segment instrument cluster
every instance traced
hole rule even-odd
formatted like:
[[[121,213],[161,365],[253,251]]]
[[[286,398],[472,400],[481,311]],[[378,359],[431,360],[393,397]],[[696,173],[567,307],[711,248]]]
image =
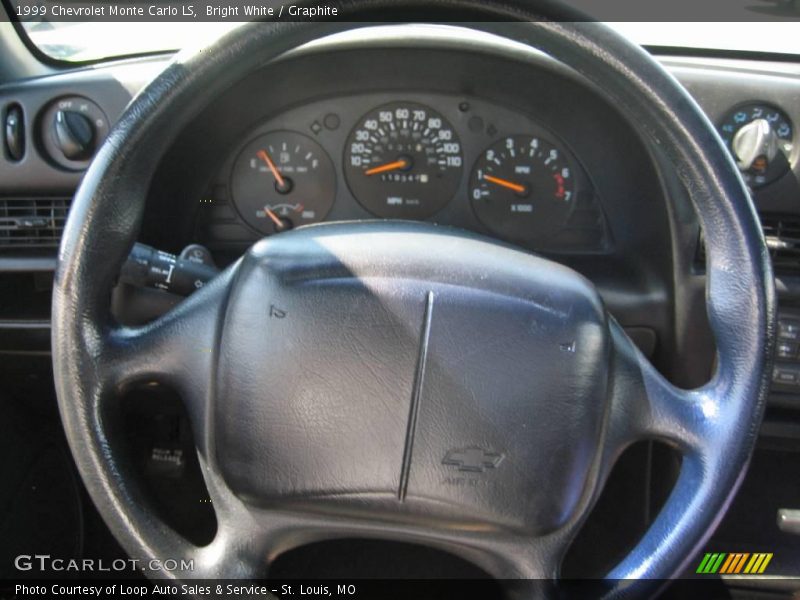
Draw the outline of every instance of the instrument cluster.
[[[242,221],[257,235],[271,235],[291,228],[327,220],[374,218],[425,220],[470,229],[533,248],[557,247],[576,206],[596,207],[597,219],[602,220],[591,182],[571,148],[549,128],[520,111],[472,98],[433,94],[407,94],[400,98],[387,94],[375,93],[309,103],[289,110],[251,130],[237,146],[221,172],[228,200]],[[576,240],[574,230],[567,237]]]

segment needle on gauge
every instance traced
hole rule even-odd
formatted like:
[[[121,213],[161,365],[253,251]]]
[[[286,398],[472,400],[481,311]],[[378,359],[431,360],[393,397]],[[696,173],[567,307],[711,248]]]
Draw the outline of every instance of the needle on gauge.
[[[275,188],[278,193],[285,194],[292,190],[291,180],[283,176],[269,155],[264,149],[259,149],[256,154],[263,161],[264,161],[275,179]],[[274,224],[277,232],[283,231],[292,227],[291,222],[287,219],[283,219],[275,214],[274,210],[268,206],[264,206],[264,212]]]
[[[574,205],[576,188],[575,172],[566,150],[543,137],[521,134],[498,139],[481,154],[475,164],[471,175],[469,193],[473,209],[479,220],[492,232],[509,240],[544,240],[565,225]]]
[[[275,179],[275,188],[279,193],[284,194],[289,193],[292,188],[292,184],[291,179],[283,176],[268,153],[264,149],[260,149],[257,153],[258,158],[265,162],[270,171]]]
[[[375,107],[364,115],[350,133],[345,144],[344,167],[346,180],[352,194],[363,207],[376,216],[384,218],[425,219],[442,209],[454,195],[462,178],[463,160],[461,145],[457,133],[444,116],[428,106],[412,102],[398,101]]]
[[[259,135],[242,146],[234,162],[230,183],[231,196],[234,208],[248,225],[260,233],[269,235],[323,220],[332,207],[336,192],[336,173],[330,157],[317,142],[305,135],[292,131],[280,130]]]
[[[265,214],[272,220],[275,226],[276,231],[282,231],[290,228],[289,224],[278,216],[275,213],[270,207],[265,207],[264,210]]]
[[[511,190],[520,195],[525,195],[528,191],[528,186],[490,175],[484,174],[482,179],[494,184]]]
[[[400,159],[380,165],[364,170],[365,175],[369,176],[387,172],[409,168],[411,163],[409,159],[401,158]]]

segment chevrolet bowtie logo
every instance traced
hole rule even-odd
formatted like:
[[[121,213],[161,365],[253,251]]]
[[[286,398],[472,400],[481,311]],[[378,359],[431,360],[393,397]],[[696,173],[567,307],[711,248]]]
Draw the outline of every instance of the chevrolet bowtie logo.
[[[470,472],[481,472],[498,467],[504,458],[503,454],[486,450],[479,447],[470,447],[466,448],[449,450],[441,463],[450,466],[457,467],[459,471]]]

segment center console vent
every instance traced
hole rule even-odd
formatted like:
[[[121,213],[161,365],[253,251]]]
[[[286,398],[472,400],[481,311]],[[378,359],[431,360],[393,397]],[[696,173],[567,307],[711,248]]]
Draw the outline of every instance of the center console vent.
[[[58,247],[69,208],[70,199],[61,197],[31,198],[0,198],[0,251],[23,251],[27,249],[54,249]]]

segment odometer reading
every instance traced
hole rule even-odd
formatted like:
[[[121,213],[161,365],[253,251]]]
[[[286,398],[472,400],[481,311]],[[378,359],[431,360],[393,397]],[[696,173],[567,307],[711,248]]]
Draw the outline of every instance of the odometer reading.
[[[504,138],[486,149],[475,164],[470,180],[470,195],[473,208],[477,217],[492,232],[506,239],[519,240],[543,239],[556,232],[565,224],[574,203],[575,187],[575,177],[566,153],[551,142],[536,136],[517,135]]]
[[[373,214],[386,218],[422,219],[429,217],[445,206],[455,193],[461,176],[463,159],[459,138],[448,122],[437,112],[423,105],[405,102],[386,105],[373,110],[363,117],[348,138],[345,153],[345,173],[350,190],[358,201]]]

